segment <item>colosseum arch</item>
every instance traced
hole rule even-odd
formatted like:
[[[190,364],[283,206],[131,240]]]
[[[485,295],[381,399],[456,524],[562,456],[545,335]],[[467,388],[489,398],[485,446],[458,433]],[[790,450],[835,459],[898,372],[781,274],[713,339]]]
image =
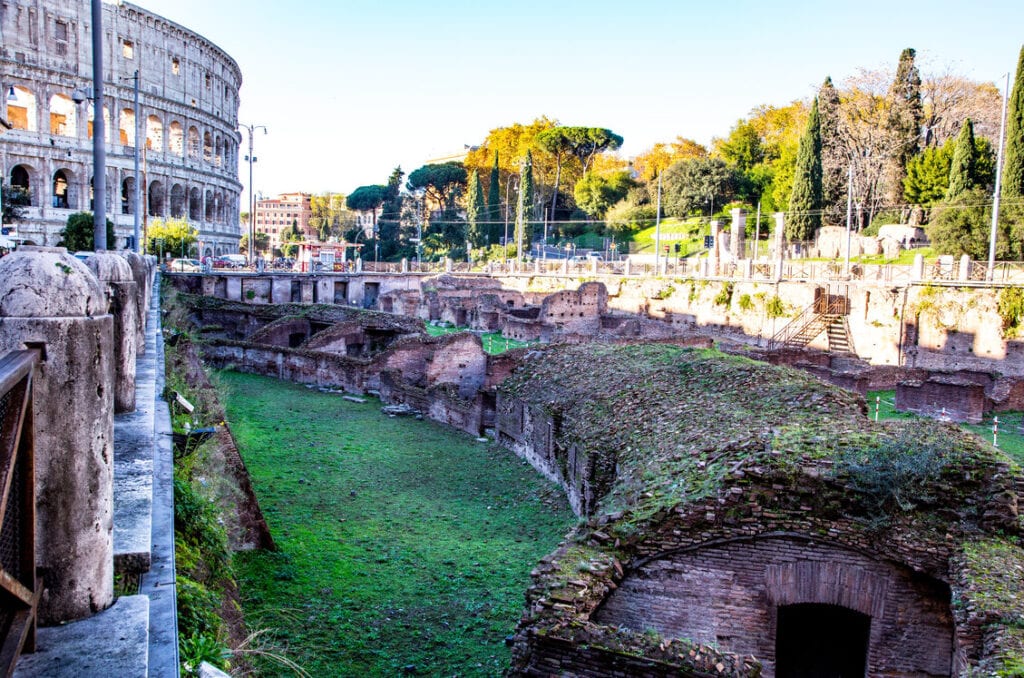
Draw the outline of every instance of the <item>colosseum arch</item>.
[[[214,199],[212,191],[207,190],[205,196],[205,211],[204,220],[211,223],[214,219],[215,211]]]
[[[163,152],[163,141],[164,131],[162,121],[155,115],[151,115],[147,118],[146,133],[146,149]]]
[[[183,157],[184,151],[184,130],[180,122],[173,120],[169,126],[168,139],[168,152],[179,157]]]
[[[212,137],[209,131],[205,131],[203,137],[203,158],[205,162],[210,163],[212,162],[213,154],[213,144]]]
[[[193,187],[189,192],[189,219],[194,222],[198,222],[202,220],[202,201],[200,189]]]
[[[73,183],[74,173],[64,167],[54,172],[52,180],[52,206],[56,208],[69,209],[76,204],[75,196],[75,192]]]
[[[34,185],[33,178],[36,174],[34,169],[29,166],[22,164],[14,166],[11,170],[9,183],[12,188],[19,188],[27,194],[29,199],[29,205],[37,205],[38,201],[33,192]]]
[[[38,131],[38,106],[35,94],[29,89],[15,85],[13,89],[15,94],[15,100],[7,102],[7,119],[13,128],[33,132]]]
[[[77,114],[76,107],[70,96],[62,93],[52,95],[49,102],[49,120],[50,134],[69,137],[77,137]]]
[[[135,210],[135,177],[129,176],[122,181],[121,190],[121,214],[134,214]]]
[[[105,105],[103,108],[104,132],[104,139],[108,144],[110,141],[110,115],[109,110]],[[88,129],[88,138],[93,139],[94,107],[90,102],[87,115],[88,119],[87,125]]]
[[[88,185],[89,197],[89,207],[90,211],[95,211],[94,177],[90,177]],[[104,197],[106,205],[105,206],[105,211],[109,212],[112,196],[112,186],[108,177],[105,189]]]
[[[223,141],[220,135],[218,133],[215,137],[214,163],[218,166],[223,166],[223,156],[224,148]]]
[[[200,156],[200,138],[199,133],[196,127],[190,126],[188,129],[188,158],[192,160],[198,160]]]
[[[218,192],[214,195],[215,216],[214,220],[218,223],[223,223],[224,219],[224,205],[222,193]]]
[[[133,109],[129,108],[125,108],[121,110],[119,121],[119,143],[123,146],[134,147],[136,134],[135,113]]]
[[[149,183],[148,198],[148,212],[149,216],[160,217],[164,217],[164,194],[165,190],[163,185],[159,180],[155,180]]]
[[[170,216],[174,218],[181,218],[185,216],[185,203],[186,197],[184,188],[180,183],[176,183],[171,187],[170,196]]]

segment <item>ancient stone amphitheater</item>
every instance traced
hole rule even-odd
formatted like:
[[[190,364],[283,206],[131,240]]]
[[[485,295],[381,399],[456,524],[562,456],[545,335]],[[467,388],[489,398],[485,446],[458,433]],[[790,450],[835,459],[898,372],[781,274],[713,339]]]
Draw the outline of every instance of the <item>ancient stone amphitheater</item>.
[[[135,5],[119,2],[103,4],[106,82],[103,110],[107,145],[107,212],[115,224],[116,248],[131,243],[136,205],[141,203],[142,229],[153,218],[187,218],[200,232],[204,255],[237,252],[240,185],[237,176],[238,144],[237,115],[241,77],[239,66],[228,54],[199,34]],[[90,2],[83,0],[10,0],[0,14],[0,58],[3,93],[2,117],[11,126],[0,138],[0,158],[5,186],[21,187],[28,192],[32,203],[14,235],[19,239],[40,245],[55,245],[70,213],[91,209],[93,102],[89,99],[92,69]],[[137,198],[133,159],[138,138],[144,190]],[[139,72],[139,114],[134,113],[134,73]]]

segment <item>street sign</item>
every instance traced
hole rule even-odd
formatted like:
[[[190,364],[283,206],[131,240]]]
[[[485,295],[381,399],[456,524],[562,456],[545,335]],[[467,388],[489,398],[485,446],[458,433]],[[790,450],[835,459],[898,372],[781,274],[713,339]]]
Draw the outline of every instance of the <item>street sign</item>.
[[[714,247],[714,236],[708,235],[704,237],[704,249],[710,249]]]

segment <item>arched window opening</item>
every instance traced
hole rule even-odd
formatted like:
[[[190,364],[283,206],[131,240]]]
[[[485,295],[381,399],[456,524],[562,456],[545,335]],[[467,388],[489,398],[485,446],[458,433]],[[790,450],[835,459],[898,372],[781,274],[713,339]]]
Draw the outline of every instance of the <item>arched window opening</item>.
[[[22,195],[22,199],[26,205],[33,205],[31,186],[30,175],[28,169],[22,165],[17,165],[11,169],[10,181],[10,185],[13,190],[18,192]]]
[[[203,140],[203,155],[204,161],[208,163],[212,162],[213,154],[213,143],[211,134],[208,131],[204,133]]]
[[[218,223],[223,223],[224,217],[224,210],[223,197],[221,193],[217,193],[214,197],[215,211],[215,221]]]
[[[110,140],[110,116],[108,108],[104,105],[103,109],[104,131],[104,139],[108,144]],[[89,103],[87,116],[88,120],[87,124],[88,130],[88,138],[93,138],[94,110],[92,103]]]
[[[223,166],[224,145],[221,138],[218,134],[215,138],[215,155],[214,162],[217,167]]]
[[[180,122],[174,121],[169,125],[168,144],[168,152],[181,158],[184,153],[184,130]]]
[[[29,90],[20,86],[13,86],[15,98],[7,102],[7,120],[13,129],[17,129],[34,132],[38,130],[38,110],[36,96]]]
[[[149,186],[148,206],[149,212],[149,216],[160,217],[164,216],[164,190],[160,181],[152,181]]]
[[[134,177],[126,177],[122,183],[121,196],[121,210],[122,214],[134,214],[135,210],[135,182]]]
[[[197,128],[193,127],[188,128],[188,158],[192,160],[198,160],[200,153],[200,137]]]
[[[57,170],[54,175],[53,179],[52,198],[53,207],[65,209],[69,209],[69,179],[67,173],[63,170]]]
[[[202,205],[201,194],[198,188],[192,188],[189,193],[189,219],[194,222],[199,222],[202,218]]]
[[[182,218],[185,213],[185,190],[181,184],[174,184],[171,189],[170,200],[170,209],[171,217],[176,218]]]
[[[50,134],[70,137],[74,137],[77,133],[75,104],[70,96],[60,93],[52,96],[50,100]]]
[[[155,115],[151,115],[147,118],[146,149],[161,152],[163,151],[163,125],[159,118]]]
[[[126,108],[121,111],[119,122],[119,141],[122,146],[135,147],[136,139],[136,122],[134,109]]]
[[[213,222],[215,213],[214,200],[212,191],[207,191],[205,197],[205,213],[204,217],[206,222]]]

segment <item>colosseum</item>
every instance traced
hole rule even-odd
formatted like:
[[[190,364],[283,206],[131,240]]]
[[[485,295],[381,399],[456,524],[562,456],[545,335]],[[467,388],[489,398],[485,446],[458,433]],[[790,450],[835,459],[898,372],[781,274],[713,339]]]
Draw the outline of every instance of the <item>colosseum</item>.
[[[103,109],[107,146],[107,212],[115,223],[116,247],[131,246],[137,202],[143,239],[150,219],[185,218],[199,230],[203,255],[237,252],[240,234],[239,217],[238,145],[241,139],[237,123],[241,70],[233,58],[201,35],[131,3],[103,3],[105,92]],[[0,9],[0,57],[2,65],[3,117],[10,127],[0,138],[0,161],[6,186],[24,188],[31,200],[24,219],[16,225],[16,240],[41,245],[55,245],[70,213],[92,209],[92,64],[90,3],[86,0],[3,0]],[[139,149],[141,183],[145,188],[137,200],[134,164],[136,138],[144,138]],[[134,103],[136,72],[139,90],[138,117]]]

